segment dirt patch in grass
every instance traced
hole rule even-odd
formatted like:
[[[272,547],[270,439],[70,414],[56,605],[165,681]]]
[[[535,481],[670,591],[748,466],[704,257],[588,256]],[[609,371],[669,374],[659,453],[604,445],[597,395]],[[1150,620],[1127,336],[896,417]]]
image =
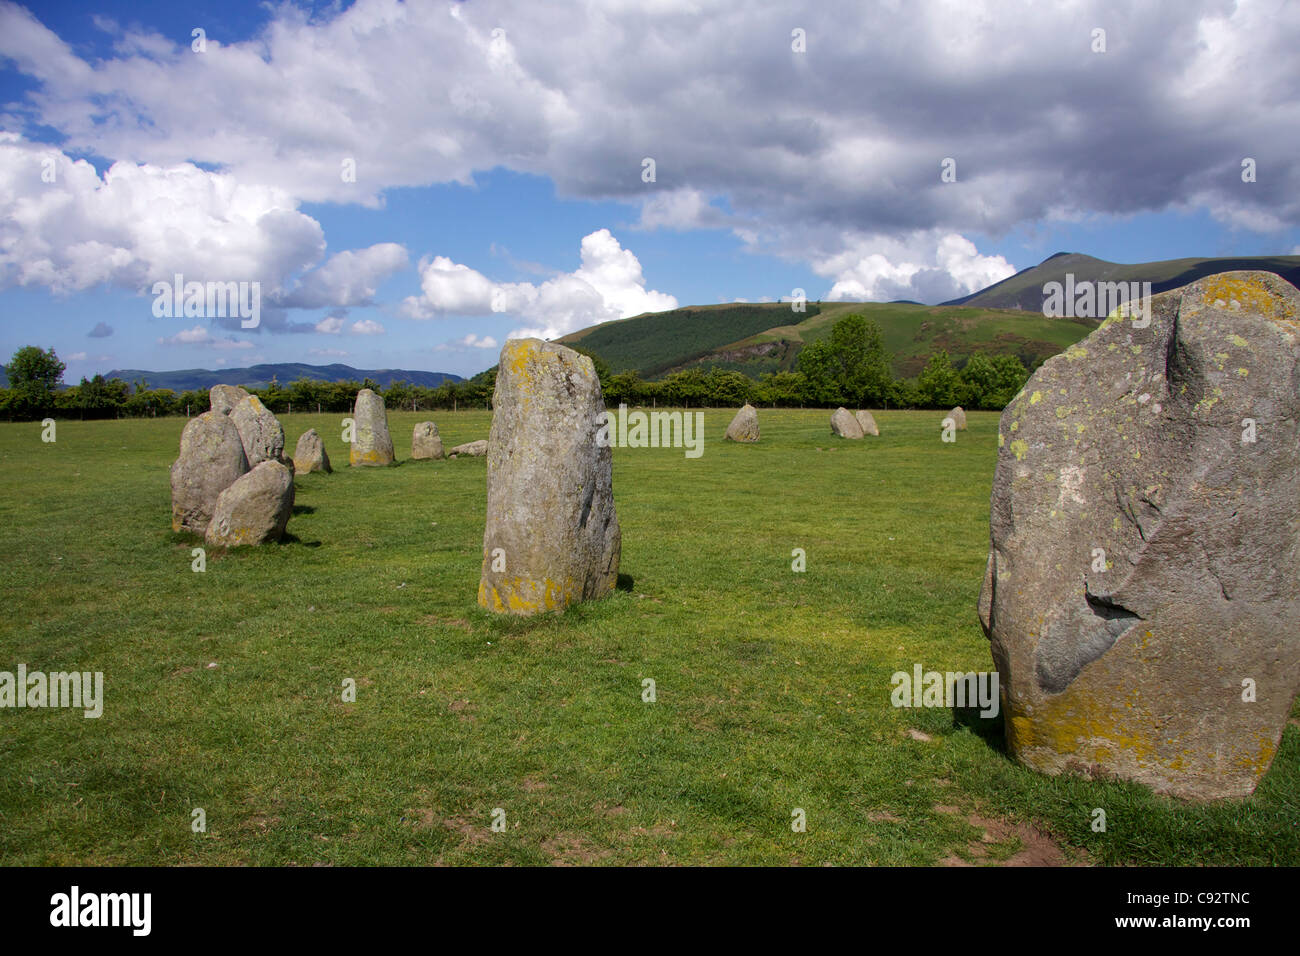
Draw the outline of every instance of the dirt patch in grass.
[[[939,861],[939,865],[959,867],[986,865],[1024,867],[1087,865],[1086,853],[1078,863],[1069,860],[1057,842],[1048,832],[1033,824],[1016,823],[982,816],[975,811],[965,816],[966,822],[981,832],[978,838],[967,843],[965,857],[953,852]],[[963,812],[957,807],[936,805],[934,809],[938,812],[960,816]],[[1018,842],[1019,848],[1006,857],[997,852],[1011,845],[1013,840]]]
[[[562,866],[591,865],[610,855],[610,851],[596,848],[585,838],[578,834],[565,832],[557,835],[543,842],[541,848],[551,861],[551,865]]]

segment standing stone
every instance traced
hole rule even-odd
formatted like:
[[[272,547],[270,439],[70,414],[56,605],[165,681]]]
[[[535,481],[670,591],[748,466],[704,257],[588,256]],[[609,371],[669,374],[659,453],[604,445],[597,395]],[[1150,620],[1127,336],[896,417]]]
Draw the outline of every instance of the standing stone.
[[[391,464],[394,460],[393,444],[388,428],[385,406],[382,397],[366,387],[358,393],[353,411],[354,427],[354,437],[350,447],[350,465],[355,466],[383,466]]]
[[[448,454],[448,458],[455,458],[461,455],[480,457],[487,454],[488,440],[477,440],[453,447]]]
[[[879,437],[879,430],[871,411],[859,410],[855,414],[855,418],[865,435],[870,435],[875,437]]]
[[[210,404],[210,410],[223,414],[228,414],[241,401],[250,395],[243,387],[220,384],[212,387],[209,392]]]
[[[967,430],[966,414],[961,406],[957,406],[951,410],[947,418],[951,418],[954,424],[956,430]]]
[[[1138,781],[1160,792],[1197,800],[1251,794],[1276,753],[1300,680],[1300,292],[1272,273],[1230,271],[1152,298],[1147,315],[1114,315],[1083,341],[1044,363],[1002,415],[991,507],[991,546],[979,610],[1000,678],[1007,744],[1020,761],[1048,773],[1071,771]]]
[[[296,445],[292,460],[295,471],[304,473],[317,472],[332,473],[331,465],[322,440],[313,427],[301,435]]]
[[[755,408],[747,402],[733,419],[727,429],[725,438],[736,442],[749,443],[757,442],[760,436],[760,432],[757,413]]]
[[[411,457],[416,460],[441,459],[445,456],[441,439],[436,424],[430,421],[417,423],[413,432]]]
[[[294,500],[293,471],[279,461],[268,460],[260,463],[233,483],[220,494],[205,536],[206,544],[216,547],[233,547],[260,544],[281,539],[291,514]]]
[[[283,427],[274,414],[254,395],[249,395],[237,403],[228,414],[238,429],[250,467],[254,467],[259,463],[266,460],[282,461],[285,442]]]
[[[186,424],[181,437],[179,455],[171,467],[172,530],[203,534],[207,528],[220,493],[248,471],[249,467],[238,430],[225,414],[209,411],[194,417]]]
[[[487,457],[487,513],[479,604],[494,612],[526,615],[561,609],[574,602],[605,596],[615,587],[621,551],[621,535],[612,492],[612,453],[608,440],[608,419],[592,360],[561,345],[530,338],[508,340],[501,350]]]
[[[862,439],[864,435],[863,429],[857,418],[841,406],[831,416],[831,430],[837,436],[848,439]]]

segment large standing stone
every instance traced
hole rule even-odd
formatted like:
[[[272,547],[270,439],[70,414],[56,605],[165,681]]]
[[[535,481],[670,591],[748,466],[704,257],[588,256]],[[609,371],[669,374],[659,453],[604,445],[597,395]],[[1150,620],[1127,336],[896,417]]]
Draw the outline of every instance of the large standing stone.
[[[221,492],[248,471],[249,467],[238,430],[225,414],[209,411],[194,417],[186,424],[181,437],[179,455],[171,467],[172,530],[203,534],[206,530]]]
[[[444,448],[435,422],[427,421],[416,424],[413,431],[411,457],[416,460],[439,459],[444,458]]]
[[[855,414],[855,418],[865,435],[870,435],[875,437],[879,437],[879,430],[873,415],[870,411],[862,410],[858,410]]]
[[[735,416],[727,429],[725,438],[736,442],[749,443],[757,442],[760,436],[760,432],[757,413],[755,408],[747,403]]]
[[[591,360],[559,344],[532,339],[512,339],[503,346],[496,383],[487,459],[487,513],[479,604],[492,611],[524,615],[563,608],[573,602],[607,595],[616,584],[621,548],[621,536],[612,494],[612,454],[608,442],[597,440],[606,416],[599,383]]]
[[[1250,794],[1274,757],[1300,681],[1300,292],[1270,272],[1218,274],[1153,298],[1149,316],[1111,318],[1080,343],[1043,364],[1004,412],[999,427],[999,452],[991,504],[991,548],[979,609],[1001,680],[1007,745],[1022,762],[1049,773],[1072,771],[1131,779],[1180,797],[1211,798]]]
[[[274,414],[254,395],[248,395],[234,406],[228,415],[238,429],[250,467],[254,467],[259,463],[266,460],[283,461],[285,438],[283,428]]]
[[[381,397],[369,388],[359,390],[355,403],[353,415],[354,423],[354,436],[350,448],[350,465],[355,466],[383,466],[391,464],[394,460],[393,444],[388,428],[385,405]]]
[[[251,394],[241,387],[220,384],[212,387],[209,392],[210,410],[223,414],[228,414],[240,402]]]
[[[211,546],[230,547],[260,544],[281,539],[291,514],[294,500],[293,471],[279,461],[268,460],[260,463],[233,483],[220,494],[205,536],[206,543]]]
[[[847,409],[841,407],[831,414],[831,430],[837,436],[848,439],[862,439],[864,434],[861,424]]]
[[[952,409],[946,418],[950,418],[953,422],[956,430],[967,430],[967,424],[966,415],[962,406],[957,406]]]
[[[317,472],[332,473],[331,465],[322,440],[315,429],[311,428],[301,435],[296,445],[292,460],[295,471],[304,473]]]

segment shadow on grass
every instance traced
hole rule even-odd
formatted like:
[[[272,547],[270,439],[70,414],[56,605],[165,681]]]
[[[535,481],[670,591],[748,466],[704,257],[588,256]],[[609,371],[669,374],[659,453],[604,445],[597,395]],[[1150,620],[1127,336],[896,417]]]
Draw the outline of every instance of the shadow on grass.
[[[968,729],[981,738],[993,750],[1003,755],[1007,755],[1004,730],[1004,721],[1001,709],[996,716],[988,717],[981,716],[981,708],[977,706],[952,708],[954,729]]]
[[[624,573],[618,573],[616,584],[616,589],[622,591],[631,593],[633,591],[634,581],[632,576]]]
[[[299,505],[295,504],[292,508],[292,515],[309,514],[314,514],[316,510],[315,506],[305,505]]]

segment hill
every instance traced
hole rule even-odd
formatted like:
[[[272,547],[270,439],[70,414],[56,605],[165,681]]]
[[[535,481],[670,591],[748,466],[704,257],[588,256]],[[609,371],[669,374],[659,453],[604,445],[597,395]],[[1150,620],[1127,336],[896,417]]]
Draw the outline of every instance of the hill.
[[[373,380],[385,389],[394,381],[404,381],[413,385],[436,387],[444,381],[458,382],[464,380],[459,376],[449,373],[399,369],[359,369],[343,364],[320,366],[298,363],[273,363],[221,370],[191,369],[167,371],[152,371],[132,369],[114,370],[105,374],[105,378],[119,378],[129,382],[144,378],[150,388],[166,388],[179,392],[189,390],[206,390],[217,384],[234,384],[258,388],[266,386],[274,378],[282,387],[299,378],[328,382]]]
[[[1277,273],[1294,285],[1300,286],[1300,256],[1209,258],[1188,258],[1131,264],[1114,263],[1077,253],[1057,253],[1040,263],[975,293],[943,304],[949,306],[979,306],[984,308],[1041,311],[1043,300],[1043,286],[1051,281],[1063,282],[1067,273],[1073,273],[1075,281],[1112,282],[1151,282],[1153,295],[1180,287],[1208,275],[1234,270],[1261,270]]]

